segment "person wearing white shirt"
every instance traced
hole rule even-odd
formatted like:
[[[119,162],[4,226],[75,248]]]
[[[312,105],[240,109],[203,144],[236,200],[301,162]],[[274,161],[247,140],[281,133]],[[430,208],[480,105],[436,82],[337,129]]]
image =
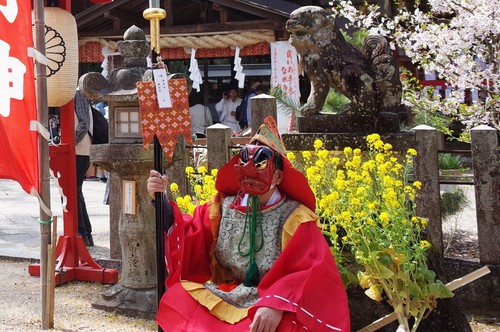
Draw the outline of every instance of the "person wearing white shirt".
[[[220,116],[220,122],[225,125],[231,128],[232,132],[238,132],[240,129],[239,123],[236,117],[236,108],[242,103],[242,99],[238,97],[238,88],[233,88],[228,92],[230,93],[224,92],[223,97],[216,105],[216,109]]]
[[[213,124],[211,115],[210,111],[208,107],[203,105],[203,96],[199,93],[193,90],[189,97],[191,124],[192,130],[192,134],[206,134],[206,128]]]

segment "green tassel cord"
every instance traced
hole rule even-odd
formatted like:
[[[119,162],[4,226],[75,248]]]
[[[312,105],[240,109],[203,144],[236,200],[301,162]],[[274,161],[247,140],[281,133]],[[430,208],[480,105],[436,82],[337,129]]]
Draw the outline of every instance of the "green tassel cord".
[[[259,283],[259,272],[258,267],[255,261],[255,253],[261,250],[264,242],[263,238],[262,215],[260,209],[260,200],[258,196],[253,195],[249,197],[249,205],[247,205],[245,219],[243,234],[238,244],[238,252],[243,257],[249,256],[249,264],[243,284],[247,287],[257,286]],[[245,253],[241,248],[242,243],[248,230],[249,237],[249,248]],[[256,238],[256,232],[259,231],[260,235],[259,239]],[[258,239],[259,243],[255,243]]]

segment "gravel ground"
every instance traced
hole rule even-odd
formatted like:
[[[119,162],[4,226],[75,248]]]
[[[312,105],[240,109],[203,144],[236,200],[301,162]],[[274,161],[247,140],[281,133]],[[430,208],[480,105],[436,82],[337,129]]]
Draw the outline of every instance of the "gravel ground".
[[[50,331],[70,332],[75,331],[103,331],[110,332],[119,331],[136,332],[157,331],[157,326],[153,320],[134,319],[96,309],[91,306],[92,302],[100,298],[102,292],[108,287],[96,283],[82,282],[72,282],[56,288],[55,295],[54,329]],[[29,261],[14,261],[0,260],[0,282],[2,286],[0,290],[0,331],[17,331],[21,332],[40,331],[41,321],[40,288],[39,277],[30,277],[27,271]],[[471,318],[471,327],[474,332],[500,332],[500,323],[491,321],[483,322],[477,319]]]
[[[73,282],[55,288],[54,331],[68,332],[73,331],[128,331],[132,332],[157,331],[157,326],[154,321],[141,319],[133,319],[96,309],[91,306],[92,302],[98,299],[108,286],[87,282]],[[0,306],[0,331],[39,331],[41,326],[41,310],[40,279],[29,275],[27,269],[30,262],[24,261],[23,262],[0,260]]]

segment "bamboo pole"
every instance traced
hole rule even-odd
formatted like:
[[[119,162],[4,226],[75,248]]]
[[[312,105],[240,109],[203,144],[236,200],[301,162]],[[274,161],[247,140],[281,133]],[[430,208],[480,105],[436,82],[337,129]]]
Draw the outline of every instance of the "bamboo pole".
[[[446,287],[451,291],[452,291],[465,285],[491,272],[487,266],[484,266],[460,278],[458,278],[446,284]],[[397,319],[397,315],[393,312],[375,321],[362,329],[358,330],[358,332],[372,332],[377,330],[389,324]]]
[[[52,233],[52,239],[51,244],[48,245],[48,257],[47,280],[47,320],[49,328],[54,328],[54,318],[55,296],[55,270],[56,254],[57,232],[57,216],[53,216]]]
[[[47,312],[46,304],[47,294],[47,263],[48,255],[47,250],[50,243],[51,232],[50,223],[50,217],[40,206],[40,236],[41,240],[40,251],[40,274],[42,317],[41,328],[44,330],[49,328],[46,312]],[[48,143],[40,134],[38,136],[39,174],[40,181],[39,184],[40,191],[39,195],[41,200],[50,211],[50,181],[48,157]],[[37,113],[37,121],[45,127],[48,127],[47,79],[46,72],[46,65],[36,61],[36,71]],[[35,47],[41,54],[45,55],[45,37],[44,4],[43,0],[34,0],[35,34]]]

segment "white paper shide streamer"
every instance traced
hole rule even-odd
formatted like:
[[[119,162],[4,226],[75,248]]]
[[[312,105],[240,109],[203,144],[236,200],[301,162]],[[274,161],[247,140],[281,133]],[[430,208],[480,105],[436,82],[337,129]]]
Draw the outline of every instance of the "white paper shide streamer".
[[[195,57],[196,51],[196,49],[191,49],[191,57],[189,70],[190,74],[189,78],[192,80],[192,87],[197,90],[198,93],[200,90],[200,84],[202,84],[203,83],[201,73],[198,66],[198,62]]]
[[[245,75],[243,72],[243,66],[241,65],[240,48],[236,47],[235,51],[235,55],[234,66],[233,68],[235,72],[235,79],[238,80],[238,87],[241,89],[245,88],[244,87]]]

